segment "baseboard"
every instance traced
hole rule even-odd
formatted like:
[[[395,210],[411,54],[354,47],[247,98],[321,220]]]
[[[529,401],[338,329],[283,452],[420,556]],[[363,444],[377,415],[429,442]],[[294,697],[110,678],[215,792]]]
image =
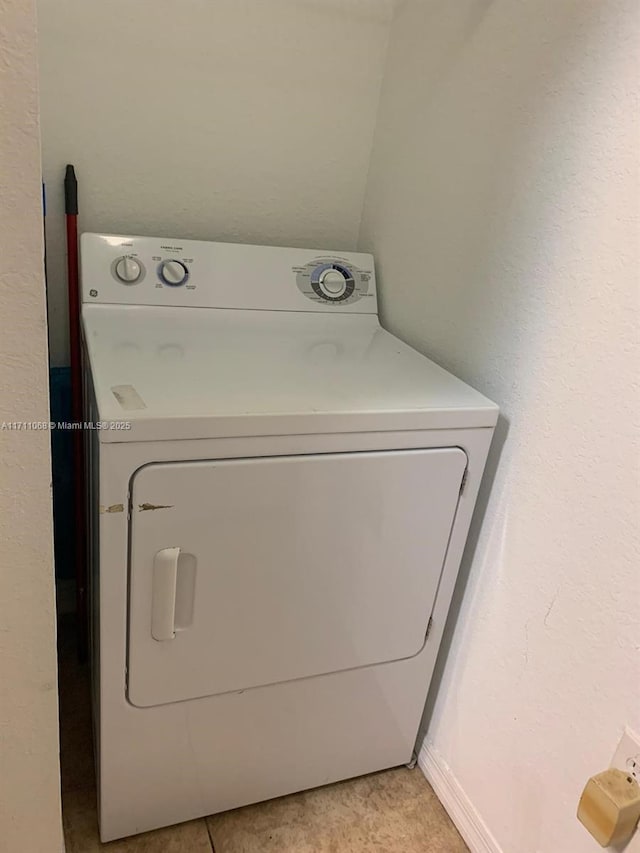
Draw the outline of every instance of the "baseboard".
[[[418,756],[418,765],[430,784],[472,853],[502,853],[502,850],[442,757],[430,742],[425,739]]]

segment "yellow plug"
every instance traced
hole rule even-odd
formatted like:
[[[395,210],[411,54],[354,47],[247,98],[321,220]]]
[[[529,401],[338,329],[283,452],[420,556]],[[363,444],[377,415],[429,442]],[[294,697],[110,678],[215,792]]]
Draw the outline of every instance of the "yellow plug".
[[[625,842],[632,836],[640,818],[640,786],[631,776],[621,770],[612,768],[589,778],[579,802],[577,816],[580,821],[602,847]]]

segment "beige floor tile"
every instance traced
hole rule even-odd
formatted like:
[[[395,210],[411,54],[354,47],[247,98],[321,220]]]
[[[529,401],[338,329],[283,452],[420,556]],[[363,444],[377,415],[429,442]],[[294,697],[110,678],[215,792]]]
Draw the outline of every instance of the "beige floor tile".
[[[411,771],[401,768],[286,797],[207,818],[216,853],[463,853],[468,849],[419,769]]]
[[[63,819],[66,849],[66,853],[95,853],[100,850],[109,853],[211,853],[212,848],[204,819],[189,822],[103,844],[99,840],[95,800],[95,792],[88,790],[71,790],[63,796]]]

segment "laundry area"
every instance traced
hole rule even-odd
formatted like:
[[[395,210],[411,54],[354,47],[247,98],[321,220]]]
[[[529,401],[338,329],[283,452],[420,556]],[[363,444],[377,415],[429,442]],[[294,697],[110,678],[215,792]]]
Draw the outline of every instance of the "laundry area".
[[[6,66],[15,97],[5,109],[10,145],[1,169],[30,176],[6,197],[23,214],[2,220],[16,247],[6,257],[22,288],[6,288],[4,363],[21,374],[0,396],[7,505],[0,532],[17,571],[6,596],[5,636],[22,638],[7,655],[7,718],[6,791],[0,791],[0,853],[464,853],[639,853],[640,710],[637,433],[638,222],[637,95],[640,8],[634,0],[109,0],[7,0]]]

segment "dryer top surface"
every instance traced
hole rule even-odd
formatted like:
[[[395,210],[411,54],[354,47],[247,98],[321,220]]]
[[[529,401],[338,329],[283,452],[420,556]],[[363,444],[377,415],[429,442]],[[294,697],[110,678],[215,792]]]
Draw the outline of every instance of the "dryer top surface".
[[[380,327],[376,315],[366,315],[106,305],[83,306],[83,330],[100,422],[129,424],[125,429],[101,429],[101,441],[136,441],[386,430],[494,427],[498,413],[497,405]]]

